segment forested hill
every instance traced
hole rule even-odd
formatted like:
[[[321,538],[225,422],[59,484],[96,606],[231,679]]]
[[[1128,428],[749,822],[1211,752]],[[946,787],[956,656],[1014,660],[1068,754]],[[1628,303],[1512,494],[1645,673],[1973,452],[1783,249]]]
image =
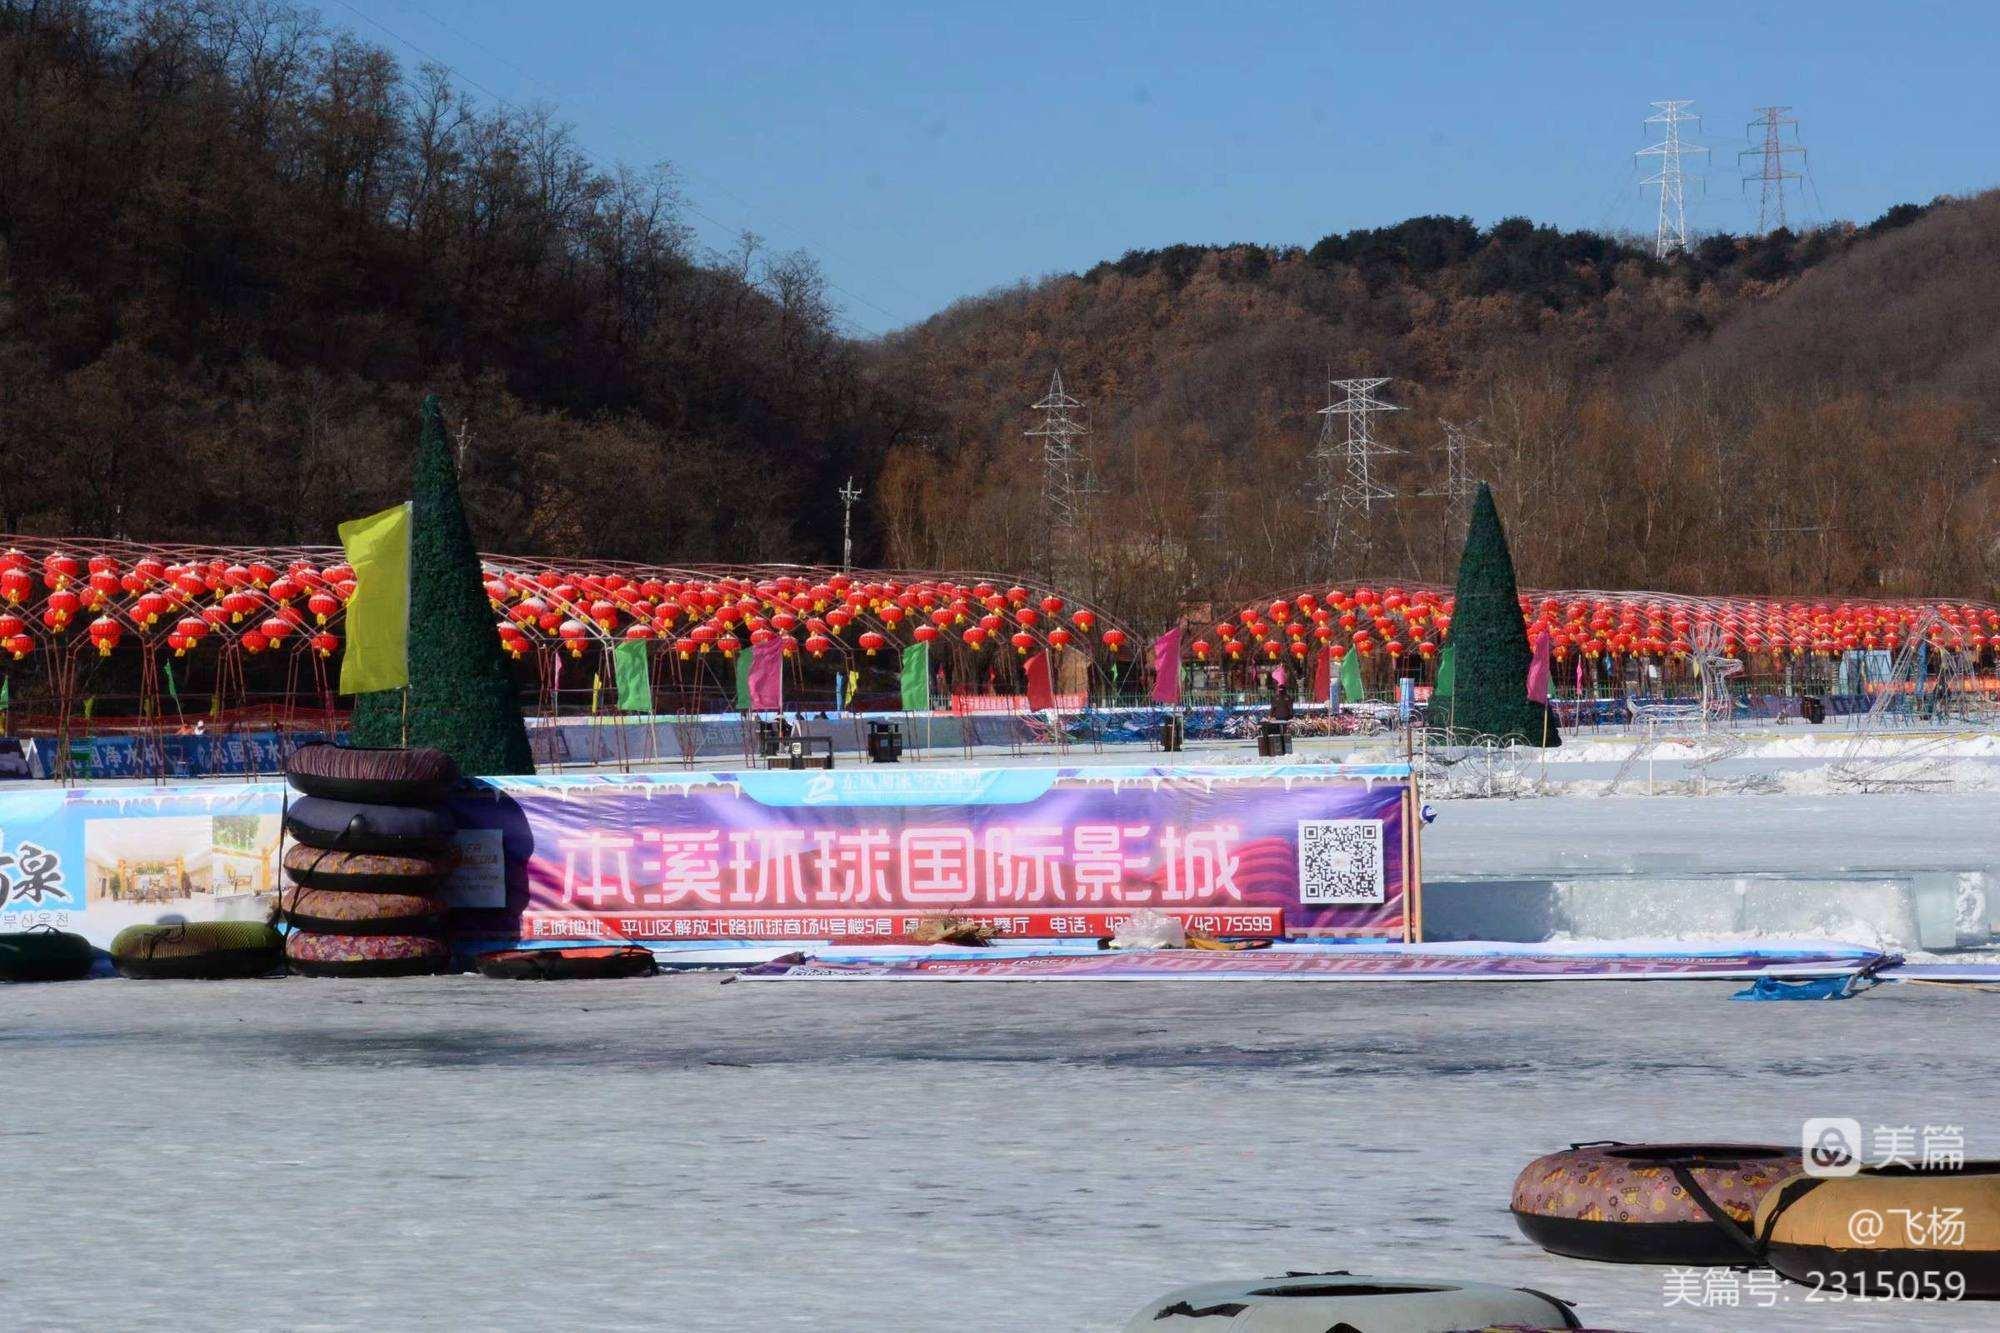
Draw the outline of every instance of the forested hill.
[[[1382,394],[1405,410],[1383,420],[1381,438],[1409,452],[1388,462],[1388,481],[1403,497],[1379,509],[1365,572],[1445,577],[1453,551],[1440,502],[1417,495],[1442,480],[1443,421],[1468,422],[1487,447],[1472,454],[1473,471],[1497,484],[1525,579],[1547,584],[1711,591],[1984,591],[1993,500],[1983,422],[2000,422],[1993,357],[2000,292],[2000,198],[1983,197],[1896,208],[1874,223],[1754,237],[1714,236],[1665,263],[1631,240],[1510,220],[1489,228],[1438,216],[1327,237],[1310,246],[1173,246],[965,301],[889,339],[878,360],[899,396],[943,405],[923,440],[894,450],[878,489],[897,561],[952,564],[981,549],[998,566],[1027,560],[1041,539],[1032,483],[1036,442],[1021,436],[1054,366],[1088,407],[1101,494],[1096,542],[1112,586],[1275,587],[1300,578],[1312,535],[1310,453],[1332,377],[1394,376]]]
[[[698,259],[667,175],[600,168],[549,115],[475,108],[439,70],[403,71],[388,53],[325,28],[311,12],[268,0],[0,0],[0,529],[266,542],[329,541],[336,522],[403,494],[421,390],[438,388],[466,439],[467,488],[481,540],[498,549],[663,559],[769,558],[828,553],[839,531],[829,492],[851,468],[867,472],[897,427],[897,413],[869,389],[856,347],[838,333],[809,258],[746,252],[727,263]]]
[[[417,401],[428,387],[446,396],[479,540],[489,549],[671,561],[835,558],[840,480],[858,480],[857,555],[898,564],[1035,570],[1045,554],[1031,404],[1057,368],[1088,408],[1098,494],[1089,539],[1092,590],[1134,617],[1164,614],[1186,596],[1267,588],[1329,573],[1444,577],[1453,545],[1435,487],[1444,420],[1468,423],[1481,442],[1471,468],[1497,486],[1527,581],[1696,591],[1987,592],[2000,406],[2000,200],[1984,196],[1895,209],[1871,225],[1709,240],[1664,263],[1627,238],[1434,216],[1297,245],[1174,246],[968,300],[876,343],[844,337],[809,256],[703,252],[686,228],[670,176],[594,164],[552,115],[473,105],[439,69],[414,69],[278,0],[0,0],[0,530],[271,543],[328,541],[337,522],[403,495]],[[1338,571],[1313,569],[1310,453],[1331,377],[1387,375],[1390,501]]]

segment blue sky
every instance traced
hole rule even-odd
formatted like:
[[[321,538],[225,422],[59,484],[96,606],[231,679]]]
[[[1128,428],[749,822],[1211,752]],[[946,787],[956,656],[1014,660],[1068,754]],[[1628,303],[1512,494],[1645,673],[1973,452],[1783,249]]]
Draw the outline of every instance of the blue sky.
[[[1047,273],[1079,270],[1135,247],[1241,240],[1309,244],[1325,233],[1428,213],[1466,214],[1483,224],[1514,213],[1565,226],[1651,230],[1653,211],[1634,162],[1651,98],[1693,98],[1711,153],[1705,190],[1691,191],[1690,225],[1704,231],[1753,227],[1756,196],[1740,187],[1737,156],[1755,106],[1790,103],[1815,187],[1791,206],[1811,218],[1872,218],[1891,204],[1983,188],[2000,180],[1999,5],[1988,3],[1526,3],[1281,4],[1239,0],[1123,6],[1042,3],[650,3],[633,0],[318,0],[327,20],[392,48],[414,66],[417,47],[501,99],[551,104],[604,161],[671,162],[681,171],[700,243],[722,249],[746,226],[777,249],[806,248],[818,257],[853,330],[879,333],[921,319],[957,298]]]

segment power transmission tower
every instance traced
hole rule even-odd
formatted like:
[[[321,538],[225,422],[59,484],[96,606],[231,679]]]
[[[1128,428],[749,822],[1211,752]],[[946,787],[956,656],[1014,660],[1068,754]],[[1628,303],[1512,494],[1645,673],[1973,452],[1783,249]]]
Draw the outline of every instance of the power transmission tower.
[[[1489,449],[1490,445],[1473,434],[1469,425],[1444,420],[1445,442],[1438,447],[1445,455],[1445,475],[1441,484],[1423,490],[1419,494],[1424,497],[1441,498],[1445,501],[1443,519],[1446,536],[1445,555],[1449,561],[1452,533],[1464,531],[1469,521],[1470,506],[1480,481],[1472,472],[1468,455],[1471,451]]]
[[[853,506],[862,497],[863,492],[854,487],[851,475],[837,493],[843,504],[843,548],[842,569],[843,573],[848,572],[852,566],[851,516]]]
[[[1040,424],[1024,433],[1043,442],[1043,507],[1046,526],[1045,569],[1052,579],[1066,573],[1075,553],[1085,507],[1095,484],[1090,477],[1080,442],[1089,430],[1076,416],[1084,405],[1065,391],[1059,368],[1053,373],[1048,394],[1031,406],[1044,414]],[[1077,479],[1080,470],[1086,474],[1082,486]]]
[[[1693,104],[1689,98],[1653,101],[1656,112],[1643,123],[1663,126],[1661,140],[1638,151],[1634,156],[1660,158],[1659,170],[1640,183],[1659,186],[1659,202],[1656,232],[1655,255],[1661,259],[1687,246],[1684,157],[1708,153],[1707,147],[1685,143],[1681,138],[1680,127],[1689,123],[1699,129],[1699,118],[1686,110]]]
[[[1762,128],[1762,146],[1739,151],[1739,164],[1744,157],[1757,157],[1757,170],[1743,175],[1742,180],[1745,185],[1754,180],[1761,183],[1758,225],[1759,233],[1787,227],[1785,196],[1785,182],[1803,180],[1803,172],[1787,168],[1787,155],[1797,154],[1802,166],[1806,160],[1804,146],[1796,142],[1798,120],[1784,114],[1792,108],[1781,106],[1758,107],[1758,119],[1749,123],[1749,129]],[[1795,142],[1788,144],[1783,141],[1783,128],[1792,127]]]
[[[1353,536],[1365,563],[1369,539],[1368,522],[1376,501],[1394,498],[1396,493],[1381,484],[1376,471],[1377,460],[1404,452],[1376,441],[1373,431],[1376,414],[1402,410],[1375,397],[1372,391],[1391,381],[1388,376],[1329,381],[1329,389],[1338,390],[1345,396],[1318,411],[1324,420],[1321,436],[1310,457],[1319,467],[1320,479],[1316,500],[1322,516],[1321,559],[1327,574],[1336,573],[1343,542]],[[1336,429],[1336,418],[1344,418],[1344,429]]]

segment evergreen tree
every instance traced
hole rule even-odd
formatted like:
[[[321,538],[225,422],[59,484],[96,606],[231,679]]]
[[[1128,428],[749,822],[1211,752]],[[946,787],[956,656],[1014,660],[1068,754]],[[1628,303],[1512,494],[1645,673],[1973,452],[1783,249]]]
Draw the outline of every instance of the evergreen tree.
[[[535,768],[509,664],[496,633],[481,566],[461,502],[453,455],[442,422],[439,400],[432,394],[425,399],[412,488],[411,581],[409,660],[408,744],[442,748],[470,775],[533,774]],[[357,696],[351,731],[356,745],[398,745],[403,737],[403,702],[399,691]]]
[[[1511,554],[1489,487],[1482,483],[1476,497],[1458,573],[1450,632],[1454,671],[1450,694],[1433,695],[1428,712],[1432,726],[1449,729],[1456,740],[1489,735],[1539,746],[1561,744],[1555,720],[1546,706],[1527,698],[1526,685],[1532,655],[1521,610]]]

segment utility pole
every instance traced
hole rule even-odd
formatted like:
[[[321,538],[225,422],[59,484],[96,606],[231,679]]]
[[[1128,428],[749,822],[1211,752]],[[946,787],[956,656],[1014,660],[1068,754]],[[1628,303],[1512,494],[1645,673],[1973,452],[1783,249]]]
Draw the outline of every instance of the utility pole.
[[[1803,172],[1787,168],[1786,156],[1796,154],[1802,167],[1806,160],[1806,149],[1796,141],[1798,120],[1785,114],[1792,108],[1784,106],[1758,107],[1758,119],[1750,122],[1748,129],[1762,129],[1762,146],[1739,151],[1739,164],[1744,157],[1756,157],[1756,170],[1742,175],[1744,185],[1754,180],[1760,182],[1758,229],[1760,233],[1786,228],[1785,183],[1803,179]],[[1784,143],[1783,131],[1786,126],[1793,127],[1794,143]]]
[[[1655,256],[1663,259],[1678,250],[1686,250],[1688,241],[1685,204],[1685,173],[1681,160],[1686,156],[1708,153],[1707,147],[1688,144],[1681,138],[1680,127],[1688,123],[1699,129],[1699,117],[1686,111],[1693,103],[1688,99],[1671,99],[1651,102],[1657,111],[1643,123],[1662,126],[1662,139],[1635,153],[1636,157],[1656,157],[1660,159],[1659,169],[1640,183],[1659,187],[1659,203],[1656,230]]]
[[[1044,563],[1047,576],[1058,584],[1067,574],[1075,553],[1083,506],[1089,502],[1090,479],[1079,487],[1078,476],[1083,450],[1079,442],[1089,430],[1077,417],[1084,405],[1065,391],[1059,367],[1053,374],[1048,393],[1031,406],[1044,414],[1041,423],[1024,434],[1041,440],[1043,457],[1043,506],[1046,529]]]
[[[1395,492],[1380,484],[1376,468],[1377,461],[1404,451],[1381,444],[1372,434],[1376,414],[1402,410],[1373,396],[1374,390],[1391,381],[1388,376],[1329,381],[1330,387],[1344,396],[1318,411],[1324,419],[1321,436],[1310,456],[1320,471],[1316,500],[1322,521],[1320,562],[1326,575],[1336,575],[1343,543],[1354,537],[1365,565],[1370,538],[1368,524],[1376,501],[1394,498]],[[1336,427],[1336,418],[1344,419],[1344,428]]]
[[[853,506],[864,494],[855,487],[851,475],[837,493],[843,504],[843,542],[842,573],[850,572],[852,565],[851,515]]]

